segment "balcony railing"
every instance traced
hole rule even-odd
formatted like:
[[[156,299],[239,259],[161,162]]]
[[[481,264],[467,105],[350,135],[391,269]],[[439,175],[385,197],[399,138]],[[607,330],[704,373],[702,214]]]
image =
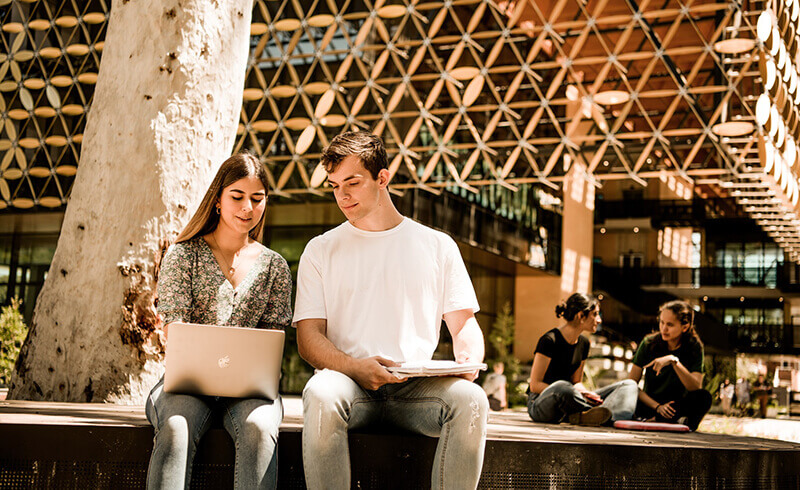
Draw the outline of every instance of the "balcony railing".
[[[640,290],[641,286],[676,286],[695,287],[712,286],[778,288],[782,291],[797,290],[799,274],[796,266],[792,264],[782,264],[770,269],[758,268],[666,268],[646,267],[617,268],[594,264],[595,287],[615,296],[633,309],[646,315],[655,314],[659,303],[672,296],[664,292]],[[734,323],[726,324],[712,314],[699,312],[696,316],[696,327],[706,345],[725,350],[745,352],[795,354],[800,353],[800,348],[795,347],[795,326],[779,324],[750,324]],[[628,339],[638,342],[646,335],[658,327],[654,318],[651,323],[604,323],[603,328],[611,332],[612,336],[621,340]]]
[[[619,268],[599,265],[595,265],[595,274],[603,275],[605,280],[617,280],[636,284],[640,286],[665,286],[695,288],[706,287],[752,287],[772,289],[792,289],[800,286],[800,278],[793,264],[779,264],[775,266],[759,268],[739,267],[710,267],[688,268],[642,267],[625,267]]]
[[[651,218],[654,223],[668,224],[693,223],[700,223],[708,219],[723,217],[748,217],[729,199],[694,199],[690,201],[684,200],[637,199],[613,201],[596,200],[595,223],[602,223],[608,219],[639,218]]]
[[[782,353],[790,354],[794,352],[794,326],[785,324],[731,324],[729,328],[731,343],[738,351],[745,352]]]
[[[403,214],[449,234],[454,238],[507,258],[514,262],[523,263],[557,273],[560,269],[561,245],[561,215],[550,210],[539,208],[531,209],[524,215],[512,215],[502,216],[498,210],[493,210],[444,189],[439,197],[421,189],[409,189],[400,197],[395,198],[395,203]],[[532,260],[533,249],[541,253],[541,260]]]
[[[795,347],[794,326],[789,324],[725,324],[730,348],[738,352],[752,353],[795,354],[800,353],[800,348]],[[646,335],[657,330],[657,325],[655,321],[647,323],[603,323],[599,332],[612,340],[626,342],[632,341],[638,344]],[[702,332],[701,337],[704,343],[718,347],[718,342],[713,342],[712,338]]]

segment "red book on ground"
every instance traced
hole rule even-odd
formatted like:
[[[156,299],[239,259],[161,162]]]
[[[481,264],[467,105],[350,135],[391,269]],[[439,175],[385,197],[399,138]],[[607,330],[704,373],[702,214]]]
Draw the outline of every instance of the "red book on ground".
[[[649,422],[629,420],[625,420],[621,421],[614,421],[614,428],[633,430],[656,431],[683,432],[690,432],[690,428],[684,424],[657,422]]]

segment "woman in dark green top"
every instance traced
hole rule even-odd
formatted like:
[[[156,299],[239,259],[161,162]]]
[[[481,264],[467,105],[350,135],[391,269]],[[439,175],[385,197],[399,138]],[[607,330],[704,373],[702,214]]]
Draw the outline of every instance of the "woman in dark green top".
[[[682,423],[695,430],[711,405],[712,398],[708,391],[702,389],[704,356],[702,343],[693,326],[694,311],[688,303],[676,300],[663,304],[659,310],[659,331],[645,337],[636,352],[629,378],[638,383],[644,372],[644,387],[639,393],[636,415],[651,421]]]

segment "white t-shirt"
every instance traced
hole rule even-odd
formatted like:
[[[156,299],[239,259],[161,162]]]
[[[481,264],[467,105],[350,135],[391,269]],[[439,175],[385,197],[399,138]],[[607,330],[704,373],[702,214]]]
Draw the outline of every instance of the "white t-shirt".
[[[338,349],[355,358],[380,356],[399,362],[430,360],[437,346],[443,314],[465,309],[477,312],[479,308],[474,290],[456,243],[444,234],[405,218],[400,224],[390,230],[375,232],[362,231],[347,222],[311,240],[302,254],[298,268],[297,294],[293,323],[306,319],[327,319],[327,336]]]

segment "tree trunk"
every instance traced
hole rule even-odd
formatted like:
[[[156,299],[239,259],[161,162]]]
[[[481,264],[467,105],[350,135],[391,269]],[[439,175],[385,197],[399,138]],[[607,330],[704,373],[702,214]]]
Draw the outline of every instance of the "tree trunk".
[[[55,255],[37,303],[30,331],[19,357],[8,398],[63,401],[101,401],[140,405],[163,371],[163,333],[153,305],[158,263],[167,241],[175,236],[193,212],[222,161],[231,153],[239,117],[248,55],[252,0],[115,0],[111,11],[97,86],[87,125],[79,169],[67,209]]]

